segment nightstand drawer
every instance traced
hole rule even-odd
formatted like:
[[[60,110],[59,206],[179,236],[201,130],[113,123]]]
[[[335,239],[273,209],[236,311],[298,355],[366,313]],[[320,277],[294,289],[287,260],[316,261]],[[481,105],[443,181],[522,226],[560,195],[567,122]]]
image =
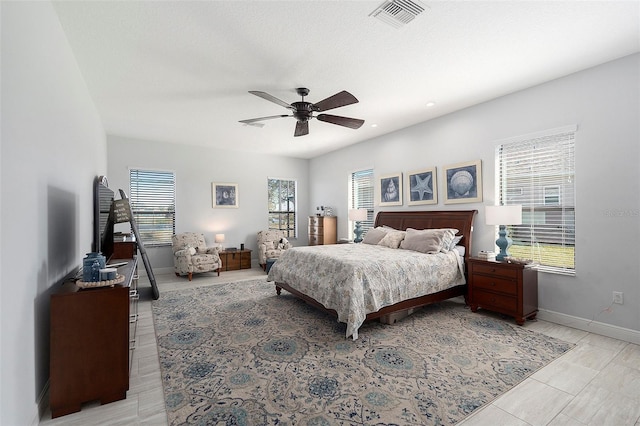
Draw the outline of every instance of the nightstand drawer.
[[[513,297],[502,295],[481,290],[476,290],[474,293],[474,303],[481,307],[488,308],[495,308],[499,311],[513,312],[517,312],[517,299]]]
[[[502,279],[495,276],[491,276],[479,275],[474,274],[472,277],[474,289],[484,289],[509,295],[517,296],[517,282],[513,280]]]
[[[499,276],[512,279],[517,279],[518,271],[515,269],[504,267],[499,264],[495,265],[487,264],[479,264],[477,263],[473,265],[473,274],[485,274],[490,275]]]

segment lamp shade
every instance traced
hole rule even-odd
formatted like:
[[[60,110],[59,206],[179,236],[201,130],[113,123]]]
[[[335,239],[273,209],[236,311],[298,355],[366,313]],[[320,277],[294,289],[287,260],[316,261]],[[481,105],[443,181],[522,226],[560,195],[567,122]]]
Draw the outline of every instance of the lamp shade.
[[[215,242],[218,243],[224,243],[225,241],[225,235],[223,234],[215,234]]]
[[[517,225],[522,224],[522,205],[510,205],[508,206],[485,206],[485,219],[487,225]]]
[[[348,214],[349,220],[354,221],[363,221],[367,219],[367,209],[363,208],[359,209],[349,209]]]

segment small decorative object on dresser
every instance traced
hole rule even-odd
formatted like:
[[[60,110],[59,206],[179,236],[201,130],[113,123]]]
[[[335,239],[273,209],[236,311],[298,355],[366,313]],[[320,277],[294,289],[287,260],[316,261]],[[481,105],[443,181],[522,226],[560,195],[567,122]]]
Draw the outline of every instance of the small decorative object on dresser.
[[[318,245],[333,244],[337,244],[337,218],[334,216],[310,216],[308,225],[309,243],[310,246]]]
[[[470,258],[468,262],[469,270],[468,298],[471,311],[476,312],[479,307],[514,317],[517,325],[523,325],[526,319],[535,319],[538,311],[538,296],[537,269],[525,264],[494,261],[477,258]]]

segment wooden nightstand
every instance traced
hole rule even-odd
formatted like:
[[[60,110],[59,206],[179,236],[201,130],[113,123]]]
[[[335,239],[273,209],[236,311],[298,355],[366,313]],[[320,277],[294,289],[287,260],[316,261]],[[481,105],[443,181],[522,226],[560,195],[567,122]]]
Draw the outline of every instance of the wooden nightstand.
[[[223,251],[218,253],[222,261],[222,271],[229,271],[234,270],[247,269],[251,268],[251,250],[245,249],[247,250]]]
[[[523,325],[526,319],[535,319],[538,311],[538,297],[537,270],[521,264],[493,261],[476,258],[470,258],[468,264],[469,269],[468,274],[469,278],[468,295],[470,308],[475,313],[479,307],[514,317],[517,325]]]

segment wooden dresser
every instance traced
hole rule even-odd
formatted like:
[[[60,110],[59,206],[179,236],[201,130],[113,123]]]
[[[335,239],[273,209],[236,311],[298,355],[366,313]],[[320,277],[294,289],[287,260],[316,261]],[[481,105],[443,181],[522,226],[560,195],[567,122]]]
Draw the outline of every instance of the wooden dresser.
[[[118,269],[118,274],[125,275],[124,283],[108,287],[81,289],[72,281],[64,283],[50,299],[50,407],[53,418],[79,411],[83,402],[98,401],[103,404],[126,398],[129,382],[130,363],[134,346],[137,320],[137,259],[125,259],[127,263]]]
[[[335,244],[337,243],[337,217],[333,216],[310,216],[309,219],[308,225],[309,245],[312,246],[316,245]]]
[[[538,293],[537,270],[520,264],[486,260],[477,258],[470,258],[468,262],[469,272],[468,297],[471,310],[475,313],[479,307],[514,317],[518,325],[523,325],[526,319],[534,319],[538,311]]]

